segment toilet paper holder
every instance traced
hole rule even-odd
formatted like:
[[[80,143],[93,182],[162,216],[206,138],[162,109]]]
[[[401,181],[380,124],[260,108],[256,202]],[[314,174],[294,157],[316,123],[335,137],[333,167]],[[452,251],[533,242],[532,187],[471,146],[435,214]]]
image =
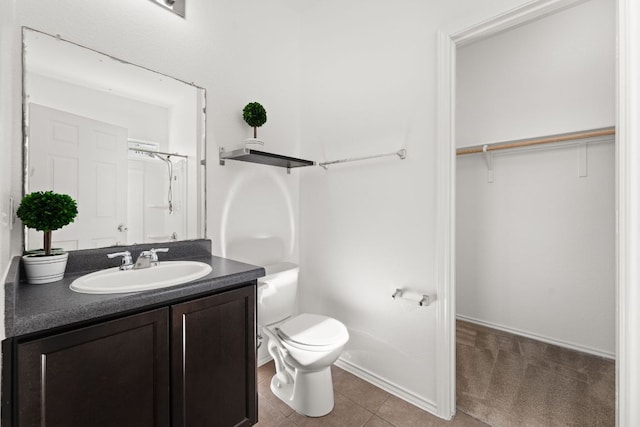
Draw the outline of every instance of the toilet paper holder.
[[[393,300],[402,299],[414,301],[418,302],[418,306],[423,307],[429,306],[432,302],[436,300],[436,295],[420,294],[415,292],[409,291],[404,290],[397,287],[395,291],[392,295]]]

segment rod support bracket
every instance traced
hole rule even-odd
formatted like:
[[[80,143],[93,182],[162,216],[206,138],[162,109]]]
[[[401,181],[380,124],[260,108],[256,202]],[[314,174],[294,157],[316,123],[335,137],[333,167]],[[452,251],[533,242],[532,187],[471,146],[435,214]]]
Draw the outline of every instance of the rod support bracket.
[[[490,147],[487,144],[483,145],[483,146],[482,150],[487,168],[487,181],[488,183],[492,183],[494,182],[493,159],[493,153],[489,152],[488,148]]]

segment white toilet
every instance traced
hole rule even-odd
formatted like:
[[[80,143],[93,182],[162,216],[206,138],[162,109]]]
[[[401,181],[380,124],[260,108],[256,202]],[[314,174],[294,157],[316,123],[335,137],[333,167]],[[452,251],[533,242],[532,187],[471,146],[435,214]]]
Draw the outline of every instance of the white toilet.
[[[271,381],[271,391],[298,413],[312,417],[318,417],[328,414],[334,407],[334,397],[330,366],[337,360],[349,338],[347,328],[337,320],[323,315],[304,313],[292,317],[295,304],[299,270],[297,265],[290,263],[279,263],[265,266],[266,276],[258,280],[258,325],[262,335],[268,339],[268,350],[276,365],[276,373]]]

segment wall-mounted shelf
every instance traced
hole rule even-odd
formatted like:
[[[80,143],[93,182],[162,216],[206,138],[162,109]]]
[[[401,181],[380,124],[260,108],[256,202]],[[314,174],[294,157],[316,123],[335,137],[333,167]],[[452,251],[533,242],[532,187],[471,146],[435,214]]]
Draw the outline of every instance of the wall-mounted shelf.
[[[224,148],[220,148],[219,157],[220,165],[225,165],[225,160],[234,160],[255,163],[286,168],[289,174],[291,170],[289,169],[316,165],[314,161],[307,160],[271,153],[245,148],[241,148],[226,152]]]

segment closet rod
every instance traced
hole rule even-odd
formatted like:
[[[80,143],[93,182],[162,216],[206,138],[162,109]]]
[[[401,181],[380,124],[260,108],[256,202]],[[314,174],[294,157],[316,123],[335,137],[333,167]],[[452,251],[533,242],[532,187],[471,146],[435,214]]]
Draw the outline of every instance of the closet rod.
[[[465,155],[505,149],[524,147],[531,146],[575,140],[612,135],[615,135],[615,127],[609,127],[579,132],[569,133],[530,139],[521,140],[510,142],[505,142],[482,145],[460,148],[456,150],[456,155]]]

